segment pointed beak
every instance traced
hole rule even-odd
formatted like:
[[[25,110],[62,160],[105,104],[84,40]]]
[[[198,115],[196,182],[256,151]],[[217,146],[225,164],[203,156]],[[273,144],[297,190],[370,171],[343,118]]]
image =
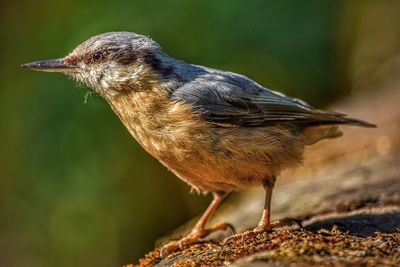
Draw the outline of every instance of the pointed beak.
[[[53,72],[58,72],[67,73],[76,72],[79,68],[75,65],[65,64],[63,58],[58,58],[60,59],[56,59],[37,61],[21,65],[22,67],[31,69],[36,71]]]

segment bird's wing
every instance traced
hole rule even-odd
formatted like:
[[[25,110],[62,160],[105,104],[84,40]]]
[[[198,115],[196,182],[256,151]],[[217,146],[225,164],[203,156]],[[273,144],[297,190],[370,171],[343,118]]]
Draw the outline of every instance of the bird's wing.
[[[243,76],[227,72],[211,72],[196,78],[175,90],[172,94],[172,99],[190,104],[198,109],[205,120],[222,125],[254,127],[273,123],[286,122],[311,124],[328,124],[343,123],[358,124],[361,126],[371,126],[361,121],[349,118],[345,115],[340,113],[317,110],[313,108],[305,102],[265,88],[251,80]]]

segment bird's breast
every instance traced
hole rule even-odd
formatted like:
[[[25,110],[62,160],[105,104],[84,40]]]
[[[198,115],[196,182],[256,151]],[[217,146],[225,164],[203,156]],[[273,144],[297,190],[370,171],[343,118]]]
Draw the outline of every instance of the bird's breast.
[[[162,160],[163,158],[172,157],[179,159],[187,157],[191,149],[189,146],[194,133],[198,132],[202,128],[202,124],[197,115],[190,106],[183,103],[170,100],[167,93],[160,92],[131,92],[133,93],[117,96],[109,101],[114,111],[119,117],[127,129],[144,148],[147,151],[155,157]]]

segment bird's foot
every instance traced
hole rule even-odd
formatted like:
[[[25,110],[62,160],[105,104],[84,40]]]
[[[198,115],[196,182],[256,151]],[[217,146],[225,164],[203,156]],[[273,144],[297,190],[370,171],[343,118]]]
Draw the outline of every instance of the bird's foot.
[[[182,249],[181,250],[187,246],[198,242],[212,233],[218,231],[224,231],[229,229],[230,230],[234,233],[235,233],[235,229],[234,228],[231,224],[226,223],[222,223],[213,226],[207,229],[202,228],[200,227],[196,227],[186,236],[179,240],[172,241],[169,243],[163,246],[160,250],[160,258],[164,258],[170,254],[180,249]]]
[[[224,245],[230,242],[236,241],[234,242],[236,242],[240,240],[242,242],[246,240],[251,239],[262,233],[267,232],[279,227],[296,225],[300,228],[304,228],[303,227],[301,223],[301,220],[299,220],[291,218],[283,218],[285,219],[278,220],[268,224],[265,224],[261,223],[256,227],[252,230],[250,230],[240,234],[235,234],[225,239],[222,243]]]

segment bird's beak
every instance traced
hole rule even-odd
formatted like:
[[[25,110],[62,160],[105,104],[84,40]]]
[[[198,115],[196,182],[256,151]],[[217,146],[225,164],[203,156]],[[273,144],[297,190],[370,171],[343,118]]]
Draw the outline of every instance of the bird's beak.
[[[37,61],[21,65],[22,67],[31,69],[37,71],[52,72],[56,72],[69,73],[76,72],[78,68],[76,65],[72,65],[64,63],[64,59],[62,58],[58,58],[60,59],[56,59]]]

